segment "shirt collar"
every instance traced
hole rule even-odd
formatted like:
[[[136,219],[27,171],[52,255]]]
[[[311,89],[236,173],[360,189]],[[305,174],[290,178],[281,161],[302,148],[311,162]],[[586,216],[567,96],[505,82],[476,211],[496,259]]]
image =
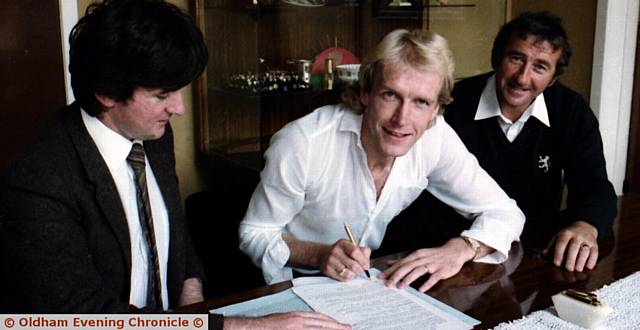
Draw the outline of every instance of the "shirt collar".
[[[343,105],[340,105],[345,113],[344,114],[339,125],[339,131],[351,132],[355,134],[356,138],[356,142],[359,147],[363,149],[361,138],[361,133],[363,117],[363,113],[357,114],[352,110]]]
[[[133,143],[136,142],[142,144],[142,141],[131,141],[107,127],[96,117],[91,116],[81,109],[82,120],[89,133],[96,145],[102,157],[105,161],[108,167],[112,170],[116,170],[126,163],[126,159],[131,150]]]
[[[363,116],[362,114],[357,114],[353,111],[344,106],[340,105],[345,113],[340,123],[339,128],[340,131],[346,131],[355,133],[359,137],[361,132]]]
[[[488,80],[482,92],[474,120],[481,120],[497,116],[502,118],[498,101],[497,96],[495,78],[495,73]],[[526,111],[548,127],[550,127],[550,124],[548,116],[548,112],[544,98],[544,94],[540,94],[536,98],[533,103]],[[524,114],[521,118],[524,122],[530,117]]]

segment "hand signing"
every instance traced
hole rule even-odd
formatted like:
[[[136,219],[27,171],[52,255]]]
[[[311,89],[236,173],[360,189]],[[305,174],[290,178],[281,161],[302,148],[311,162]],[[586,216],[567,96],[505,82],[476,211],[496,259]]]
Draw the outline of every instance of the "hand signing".
[[[450,240],[441,247],[421,249],[415,251],[404,258],[394,262],[392,266],[387,269],[377,277],[386,281],[386,285],[389,287],[395,286],[402,289],[409,285],[418,278],[424,275],[430,274],[429,279],[421,286],[418,291],[425,292],[435,285],[438,281],[452,277],[458,273],[466,261],[470,260],[474,256],[475,252],[459,237]]]
[[[370,258],[371,250],[366,247],[360,247],[356,246],[348,240],[340,239],[332,245],[324,255],[320,259],[320,263],[319,268],[322,273],[330,277],[340,281],[347,281],[357,274],[364,272],[365,269],[369,269],[370,265]]]
[[[554,252],[553,261],[556,266],[560,267],[564,264],[565,270],[582,272],[585,267],[590,270],[595,267],[598,257],[599,252],[597,239],[598,233],[597,229],[589,223],[582,221],[576,221],[570,226],[557,233],[552,239],[547,247],[542,254],[547,255],[553,248]]]

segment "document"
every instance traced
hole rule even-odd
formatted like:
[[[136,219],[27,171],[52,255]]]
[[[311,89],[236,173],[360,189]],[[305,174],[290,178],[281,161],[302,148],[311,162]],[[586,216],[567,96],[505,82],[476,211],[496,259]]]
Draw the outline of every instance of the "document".
[[[225,316],[258,317],[268,315],[274,313],[282,313],[294,311],[312,311],[312,309],[303,301],[295,295],[291,289],[287,289],[287,290],[274,294],[239,303],[230,305],[215,309],[209,311],[212,313],[221,314]]]
[[[473,324],[467,323],[435,306],[421,299],[405,290],[387,288],[382,281],[359,278],[346,282],[338,282],[318,284],[305,283],[304,285],[294,286],[293,292],[297,295],[315,311],[326,314],[344,323],[351,324],[354,330],[359,329],[375,330],[382,329],[405,329],[409,330],[424,329],[473,329]]]
[[[293,280],[293,288],[274,294],[212,310],[211,312],[228,316],[264,316],[272,313],[294,311],[318,311],[329,315],[343,322],[351,324],[354,329],[408,329],[412,330],[427,329],[471,329],[480,322],[437,300],[410,287],[403,290],[386,288],[383,282],[377,279],[371,280],[362,274],[347,282],[339,282],[327,277],[301,277]],[[374,278],[381,272],[372,267],[370,271]]]

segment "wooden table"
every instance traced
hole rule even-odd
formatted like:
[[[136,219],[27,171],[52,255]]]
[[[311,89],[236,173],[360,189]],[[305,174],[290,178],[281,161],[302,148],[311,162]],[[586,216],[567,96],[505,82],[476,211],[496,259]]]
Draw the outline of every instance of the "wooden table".
[[[565,271],[555,266],[548,260],[539,258],[525,250],[520,243],[514,243],[509,260],[503,264],[495,265],[476,263],[467,263],[459,274],[438,284],[427,293],[431,296],[483,322],[476,329],[491,328],[502,322],[519,318],[534,311],[547,308],[552,305],[551,296],[570,287],[583,290],[594,290],[640,270],[640,194],[629,194],[619,199],[619,214],[614,224],[614,235],[602,241],[600,247],[600,259],[595,270],[580,273]],[[288,281],[226,296],[190,306],[186,309],[192,311],[203,311],[286,290],[293,285]],[[379,269],[385,269],[385,259],[398,257],[394,255],[372,260],[373,266]],[[420,279],[415,282],[416,288],[425,281]]]

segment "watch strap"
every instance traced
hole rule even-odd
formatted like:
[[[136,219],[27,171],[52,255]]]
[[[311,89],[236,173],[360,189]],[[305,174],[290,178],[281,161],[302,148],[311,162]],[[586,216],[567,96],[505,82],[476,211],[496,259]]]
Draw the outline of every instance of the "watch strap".
[[[469,247],[473,250],[474,250],[474,255],[472,259],[470,260],[475,260],[478,255],[480,254],[481,246],[480,242],[472,238],[465,236],[461,236],[461,237]]]

